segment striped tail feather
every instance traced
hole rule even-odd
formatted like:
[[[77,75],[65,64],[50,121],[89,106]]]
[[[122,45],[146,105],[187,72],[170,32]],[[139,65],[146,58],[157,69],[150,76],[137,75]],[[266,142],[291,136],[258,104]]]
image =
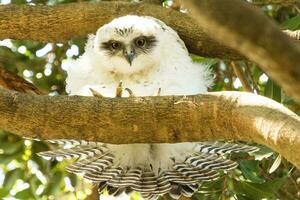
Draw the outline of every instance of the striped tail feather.
[[[182,195],[186,197],[192,197],[193,194],[199,189],[200,185],[199,182],[198,184],[188,185],[181,185],[181,189],[180,187]]]
[[[114,157],[110,154],[104,154],[96,157],[85,159],[74,163],[66,168],[69,172],[75,173],[82,174],[99,173],[112,166]]]
[[[78,146],[73,148],[67,149],[60,149],[52,151],[47,151],[39,153],[37,154],[43,157],[54,158],[61,157],[66,159],[70,159],[74,158],[83,159],[88,157],[92,157],[101,154],[103,154],[104,150],[102,147],[96,147],[82,146]]]
[[[189,178],[192,180],[201,181],[209,181],[216,180],[219,178],[219,174],[217,171],[204,169],[196,167],[193,166],[188,164],[183,163],[181,164],[175,164],[173,167],[176,171],[179,174]],[[191,181],[190,182],[191,184]]]
[[[161,177],[160,175],[157,179],[157,185],[158,189],[156,194],[164,194],[168,193],[171,189],[171,185],[170,181],[168,181],[165,177],[161,175]]]
[[[170,197],[174,199],[178,199],[182,196],[188,197],[188,198],[192,196],[199,188],[200,187],[200,183],[198,184],[185,185],[181,184],[172,184],[171,191],[170,189],[169,193],[168,193]]]
[[[143,199],[151,200],[155,200],[158,199],[159,196],[158,195],[154,195],[149,193],[142,193],[141,195]]]
[[[64,139],[55,139],[51,140],[46,140],[45,142],[52,144],[55,144],[65,146],[87,146],[91,147],[100,146],[106,146],[103,143],[90,141],[80,140]]]
[[[203,153],[210,154],[216,154],[221,155],[226,154],[243,152],[251,154],[259,150],[257,147],[245,145],[244,144],[226,143],[221,142],[217,141],[212,141],[214,142],[204,142],[198,143],[198,144],[195,150],[196,151]]]
[[[70,140],[49,140],[48,142],[52,144],[57,144],[61,146],[71,146],[71,148],[43,152],[39,153],[40,156],[54,159],[59,157],[68,159],[73,158],[77,160],[66,168],[69,172],[77,174],[82,174],[84,178],[91,181],[98,186],[98,190],[100,194],[105,190],[111,195],[117,196],[125,192],[128,194],[134,191],[139,192],[144,199],[149,200],[154,200],[163,195],[167,194],[174,199],[179,199],[181,196],[190,197],[198,190],[202,182],[218,180],[219,176],[219,170],[228,171],[235,168],[239,165],[232,160],[226,159],[224,155],[232,153],[245,152],[250,154],[258,150],[258,148],[242,144],[236,144],[217,142],[203,142],[195,144],[193,151],[186,155],[182,161],[176,161],[170,158],[174,163],[167,169],[159,169],[159,171],[153,171],[152,166],[147,168],[144,166],[136,166],[126,167],[122,166],[116,161],[115,156],[108,146],[102,143],[94,142]]]
[[[134,188],[140,187],[141,182],[142,170],[139,168],[135,169],[130,169],[127,171],[123,171],[123,174],[122,174],[118,177],[114,179],[109,180],[108,183],[110,185],[116,187],[126,187],[130,186]]]
[[[188,163],[195,167],[196,167],[200,169],[222,170],[230,170],[235,168],[239,165],[237,163],[231,160],[225,159],[220,156],[217,156],[213,154],[205,154],[195,153],[195,154],[186,158],[185,163]]]
[[[107,182],[112,179],[119,176],[119,174],[121,174],[123,169],[120,167],[116,167],[112,166],[112,167],[106,169],[102,171],[96,172],[89,171],[85,172],[83,177],[94,182],[101,182],[105,181]]]

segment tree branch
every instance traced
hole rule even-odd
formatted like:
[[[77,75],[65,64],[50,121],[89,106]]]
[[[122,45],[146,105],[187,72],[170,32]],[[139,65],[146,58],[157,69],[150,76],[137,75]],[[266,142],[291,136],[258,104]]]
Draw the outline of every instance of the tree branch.
[[[262,69],[268,73],[283,89],[289,95],[300,101],[300,46],[298,45],[285,34],[281,32],[277,25],[269,19],[261,12],[257,9],[254,8],[249,4],[243,1],[237,0],[225,0],[221,1],[217,0],[205,0],[201,1],[195,0],[190,0],[185,2],[190,10],[194,18],[205,30],[214,35],[214,39],[221,41],[225,44],[239,51],[248,57],[252,61],[259,64]]]
[[[180,96],[116,98],[105,98],[70,96],[62,96],[54,97],[25,94],[0,89],[0,128],[28,137],[47,139],[54,139],[65,138],[70,139],[98,141],[109,143],[149,143],[166,142],[170,143],[179,142],[226,139],[253,141],[266,145],[280,153],[300,169],[300,118],[295,114],[276,102],[267,98],[249,93],[233,92],[218,92],[184,97]]]
[[[253,90],[250,85],[244,74],[244,73],[240,65],[235,63],[236,62],[231,62],[231,65],[236,75],[239,79],[241,82],[244,89],[244,91],[251,92],[253,92]]]
[[[283,5],[287,5],[299,3],[299,0],[254,0],[252,3],[252,4],[260,6],[271,5],[276,5],[278,4]]]
[[[151,3],[106,2],[105,1],[97,3],[74,3],[52,6],[48,6],[38,5],[34,6],[24,5],[0,5],[0,39],[4,39],[8,38],[22,40],[31,40],[47,42],[64,42],[71,39],[84,37],[88,34],[93,33],[101,26],[120,16],[131,14],[153,16],[162,20],[175,29],[179,34],[186,44],[191,53],[208,57],[216,57],[235,60],[245,58],[238,53],[224,46],[208,37],[194,21],[187,15],[171,9],[164,8],[160,5]]]
[[[40,91],[31,83],[11,72],[5,69],[4,67],[0,66],[0,88],[4,88],[5,89],[19,91],[19,92],[35,94],[41,95],[43,93]]]

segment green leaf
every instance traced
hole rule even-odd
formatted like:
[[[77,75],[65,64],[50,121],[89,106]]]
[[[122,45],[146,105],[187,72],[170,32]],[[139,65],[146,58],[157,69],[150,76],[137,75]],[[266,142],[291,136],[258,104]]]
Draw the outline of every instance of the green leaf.
[[[269,172],[270,174],[274,172],[280,165],[282,160],[282,157],[279,153],[278,155],[271,167],[270,166]]]
[[[278,102],[281,102],[281,89],[274,81],[269,78],[265,86],[265,90],[264,95]]]
[[[194,62],[201,62],[201,63],[210,67],[211,66],[218,63],[220,60],[215,58],[207,58],[191,54],[190,55],[191,57]]]
[[[13,170],[6,173],[5,178],[3,184],[3,185],[6,189],[10,190],[15,183],[17,179],[21,178],[22,172],[23,171],[19,168],[17,168]]]
[[[281,178],[280,178],[269,181],[265,183],[261,184],[265,191],[269,192],[274,194],[274,193],[278,191],[286,181],[286,176]]]
[[[53,176],[50,181],[51,181],[48,186],[47,189],[48,190],[45,190],[44,194],[48,195],[52,195],[58,193],[60,189],[62,180],[63,180],[63,173],[60,171],[56,171],[58,172],[55,172]]]
[[[17,199],[31,200],[35,198],[34,197],[30,189],[29,188],[24,190],[23,190],[17,193],[15,196]]]
[[[224,184],[225,178],[223,177],[219,178],[218,180],[209,182],[204,182],[199,190],[200,191],[204,193],[211,193],[212,190],[221,190],[224,186]]]
[[[241,170],[243,173],[244,177],[251,181],[251,182],[258,183],[263,183],[265,180],[259,177],[259,168],[258,166],[259,162],[254,160],[244,160],[240,161],[240,166]]]
[[[259,146],[259,151],[253,153],[253,154],[255,158],[255,160],[259,160],[260,161],[267,158],[271,157],[274,153],[275,152],[271,149],[263,145],[259,145],[258,148]]]
[[[0,164],[6,165],[7,164],[13,160],[16,159],[16,155],[6,155],[2,154],[4,155],[0,155]]]
[[[269,198],[274,196],[274,195],[280,187],[281,187],[285,180],[285,178],[281,178],[275,180],[263,183],[264,184],[252,183],[243,181],[239,182],[240,181],[233,180],[233,187],[236,193],[242,195],[251,199],[252,200],[260,200],[264,198]]]
[[[21,141],[15,142],[13,144],[9,142],[3,142],[0,146],[1,150],[2,148],[4,152],[4,154],[9,155],[11,155],[19,152],[23,152],[24,148],[24,143],[21,139]]]
[[[298,15],[289,19],[285,21],[284,21],[282,25],[284,29],[294,30],[298,30],[300,27],[300,14],[298,14]]]
[[[9,194],[9,190],[5,188],[0,188],[0,197],[1,199]]]
[[[78,179],[77,175],[73,174],[69,174],[68,176],[69,176],[71,183],[72,186],[75,187],[76,187]]]
[[[130,200],[140,200],[141,199],[140,194],[136,192],[132,192],[130,196]]]

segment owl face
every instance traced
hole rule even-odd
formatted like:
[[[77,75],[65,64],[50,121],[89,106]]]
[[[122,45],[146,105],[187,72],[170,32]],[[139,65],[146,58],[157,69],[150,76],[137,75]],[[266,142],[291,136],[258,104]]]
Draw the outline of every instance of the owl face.
[[[101,60],[105,61],[105,67],[112,72],[117,73],[131,74],[145,70],[152,69],[159,65],[161,44],[161,36],[160,26],[152,20],[144,17],[132,16],[126,16],[124,17],[118,18],[100,28],[97,32],[94,45],[94,49],[99,57],[101,55]]]

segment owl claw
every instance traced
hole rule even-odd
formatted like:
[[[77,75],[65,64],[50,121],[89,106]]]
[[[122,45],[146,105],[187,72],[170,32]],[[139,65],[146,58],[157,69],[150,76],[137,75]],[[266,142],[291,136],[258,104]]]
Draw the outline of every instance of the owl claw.
[[[116,93],[115,91],[116,97],[121,97],[122,95],[123,89],[122,85],[122,81],[120,81],[116,89]]]
[[[130,98],[131,97],[135,97],[135,96],[132,90],[128,88],[125,88],[125,89],[128,93]]]
[[[93,93],[91,94],[95,97],[104,97],[102,94],[92,88],[89,88],[89,90]]]
[[[161,92],[161,88],[159,88],[154,95],[155,96],[160,96]]]
[[[120,81],[116,89],[116,97],[121,97],[123,92],[123,84],[122,81]],[[132,90],[128,88],[125,88],[124,90],[128,92],[130,98],[131,97],[135,97],[135,96]]]

